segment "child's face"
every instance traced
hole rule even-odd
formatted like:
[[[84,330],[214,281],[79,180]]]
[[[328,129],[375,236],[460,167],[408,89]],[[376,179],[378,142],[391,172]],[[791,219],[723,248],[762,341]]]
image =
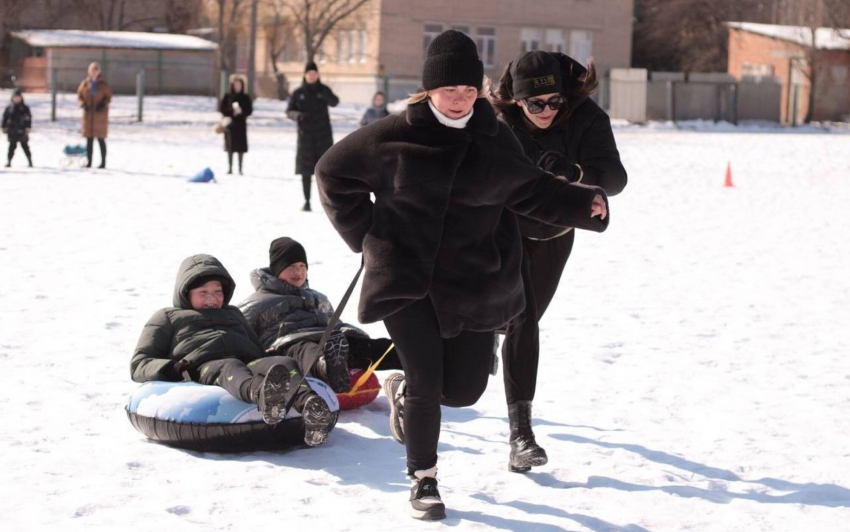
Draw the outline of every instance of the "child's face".
[[[18,103],[19,105],[22,101],[22,97],[18,95],[14,95],[12,98],[12,102],[17,105]]]
[[[306,263],[298,262],[290,265],[280,272],[277,278],[299,288],[307,281],[307,274],[308,272]]]
[[[222,309],[224,302],[224,292],[220,281],[215,280],[211,280],[203,285],[189,291],[189,296],[191,307],[196,310],[207,309]]]

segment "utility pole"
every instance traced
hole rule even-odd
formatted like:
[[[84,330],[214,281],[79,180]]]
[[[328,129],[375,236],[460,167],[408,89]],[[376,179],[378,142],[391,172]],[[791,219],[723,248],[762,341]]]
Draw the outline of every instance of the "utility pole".
[[[247,92],[251,98],[255,98],[256,56],[258,4],[258,0],[251,0],[250,42],[249,45],[248,74],[248,81]]]

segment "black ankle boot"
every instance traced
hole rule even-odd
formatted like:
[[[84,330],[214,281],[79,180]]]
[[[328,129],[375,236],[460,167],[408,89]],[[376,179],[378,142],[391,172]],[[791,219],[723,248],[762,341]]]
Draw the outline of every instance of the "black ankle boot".
[[[548,460],[545,450],[537,444],[531,426],[531,401],[519,401],[508,405],[510,429],[510,444],[511,448],[509,466],[509,470],[513,472],[529,472],[532,466],[541,466],[546,464]]]

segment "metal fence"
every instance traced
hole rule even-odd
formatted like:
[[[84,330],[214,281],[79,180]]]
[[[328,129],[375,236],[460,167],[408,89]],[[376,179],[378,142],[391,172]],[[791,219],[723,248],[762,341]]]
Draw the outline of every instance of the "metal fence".
[[[612,69],[611,74],[610,116],[639,123],[648,120],[680,121],[693,120],[724,121],[737,124],[739,120],[759,120],[780,122],[781,118],[782,84],[773,78],[746,78],[740,81],[725,73],[694,73],[689,76],[680,72],[650,72],[640,69]]]

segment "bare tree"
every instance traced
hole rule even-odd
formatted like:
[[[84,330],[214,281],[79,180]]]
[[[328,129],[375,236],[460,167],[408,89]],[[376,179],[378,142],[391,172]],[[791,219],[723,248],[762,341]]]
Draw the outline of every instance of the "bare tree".
[[[295,27],[303,41],[307,61],[313,61],[321,48],[327,36],[339,25],[371,1],[369,0],[285,0],[284,5],[287,9]]]
[[[97,29],[106,31],[111,30],[126,30],[135,26],[146,26],[155,25],[164,21],[159,9],[139,9],[139,3],[131,0],[72,0],[68,3],[84,20],[94,21]]]
[[[836,31],[850,27],[850,3],[846,0],[776,0],[778,5],[774,17],[778,24],[797,26],[800,30],[799,41],[803,49],[803,63],[794,63],[794,70],[804,76],[809,83],[808,106],[804,122],[808,123],[813,120],[817,101],[818,75],[823,53],[820,47],[819,35],[823,38],[829,30]],[[850,34],[845,37],[850,39]]]
[[[250,7],[250,2],[246,0],[208,0],[216,7],[217,25],[217,39],[220,49],[220,68],[225,71],[234,72],[236,65],[237,34],[244,23],[243,18],[248,7]]]
[[[173,33],[184,33],[193,27],[197,26],[203,0],[167,0],[165,15],[165,24],[169,31]]]

